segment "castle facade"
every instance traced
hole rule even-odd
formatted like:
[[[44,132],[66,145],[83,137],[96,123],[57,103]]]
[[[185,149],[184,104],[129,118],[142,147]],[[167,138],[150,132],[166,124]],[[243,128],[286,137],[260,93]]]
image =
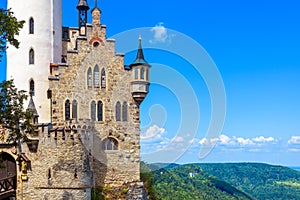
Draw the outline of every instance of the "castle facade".
[[[79,0],[77,5],[78,15],[78,28],[62,27],[62,0],[29,0],[22,2],[18,0],[9,0],[8,4],[18,19],[26,21],[18,39],[21,43],[19,49],[9,48],[7,54],[7,79],[14,79],[15,84],[18,89],[28,91],[30,97],[26,103],[26,107],[33,110],[35,114],[33,121],[38,127],[34,134],[29,135],[30,141],[22,144],[21,151],[17,153],[14,147],[5,141],[5,136],[0,143],[1,154],[7,169],[0,171],[0,179],[12,184],[10,188],[0,188],[0,197],[6,198],[29,199],[91,199],[92,188],[103,187],[119,187],[123,185],[140,181],[140,105],[148,93],[149,87],[150,65],[145,61],[140,38],[136,59],[129,65],[124,64],[124,54],[115,52],[115,40],[106,37],[106,25],[101,23],[101,11],[96,4],[91,10],[92,24],[87,23],[87,16],[90,9],[86,0]]]

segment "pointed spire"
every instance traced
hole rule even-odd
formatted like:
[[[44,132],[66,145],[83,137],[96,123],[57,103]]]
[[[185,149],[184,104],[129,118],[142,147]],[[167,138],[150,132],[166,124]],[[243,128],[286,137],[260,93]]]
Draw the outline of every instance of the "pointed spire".
[[[35,106],[35,104],[33,100],[32,95],[30,95],[30,99],[27,109],[31,109],[33,112],[35,117],[38,117],[39,116],[37,110]]]
[[[134,62],[131,65],[131,66],[136,65],[149,65],[145,59],[144,57],[142,45],[142,38],[140,35],[139,40],[139,45],[136,58]]]

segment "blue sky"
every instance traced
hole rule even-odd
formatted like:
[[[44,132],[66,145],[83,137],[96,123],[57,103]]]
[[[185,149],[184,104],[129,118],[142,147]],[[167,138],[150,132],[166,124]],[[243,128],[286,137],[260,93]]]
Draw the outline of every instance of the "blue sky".
[[[300,151],[300,46],[300,21],[299,2],[295,0],[262,1],[254,0],[248,2],[235,0],[223,1],[219,0],[205,1],[192,0],[187,2],[177,0],[171,1],[143,1],[133,0],[127,1],[112,0],[108,1],[99,1],[98,5],[102,11],[102,23],[107,24],[107,37],[116,36],[118,51],[123,51],[122,44],[137,46],[137,40],[129,44],[124,39],[125,31],[129,32],[133,38],[138,38],[142,34],[146,60],[152,64],[151,78],[154,82],[146,99],[141,106],[142,136],[142,156],[161,150],[174,154],[179,153],[174,162],[262,162],[294,166],[300,165],[299,155]],[[214,81],[218,82],[218,75],[220,75],[223,85],[216,85],[220,90],[225,89],[226,99],[226,115],[223,128],[217,137],[205,138],[209,129],[215,127],[211,121],[215,117],[211,107],[219,108],[218,99],[209,88],[213,87]],[[77,18],[76,1],[63,0],[63,26],[77,26]],[[206,60],[210,64],[202,66],[204,70],[216,66],[218,73],[210,75],[209,82],[204,75],[204,71],[198,70],[197,66],[188,58],[187,54],[202,61]],[[214,149],[204,158],[199,159],[199,154],[204,145],[213,144],[217,143]],[[129,49],[126,58],[126,64],[130,64],[136,54]],[[0,67],[0,80],[5,78],[4,61]],[[198,43],[202,48],[197,49],[193,47],[191,43]],[[94,0],[88,0],[90,7],[94,6]],[[184,149],[184,154],[177,152],[180,148]],[[0,5],[2,8],[5,2],[1,0]],[[180,34],[184,34],[180,41],[178,38]],[[188,48],[184,53],[179,50]],[[191,145],[188,150],[184,147]]]

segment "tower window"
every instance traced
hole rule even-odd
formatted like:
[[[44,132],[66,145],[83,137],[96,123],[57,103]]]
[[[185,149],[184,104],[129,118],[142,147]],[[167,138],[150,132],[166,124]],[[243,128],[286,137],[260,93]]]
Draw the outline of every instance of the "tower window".
[[[138,79],[138,69],[135,69],[135,79]]]
[[[92,72],[91,68],[89,68],[87,74],[87,84],[88,88],[92,88]]]
[[[149,69],[146,69],[146,80],[149,81]]]
[[[104,67],[101,71],[101,88],[105,88],[106,86],[106,75]]]
[[[92,120],[96,120],[96,105],[95,101],[92,101],[91,104],[91,118]]]
[[[94,86],[95,88],[99,88],[99,68],[97,64],[94,69]]]
[[[121,103],[118,101],[116,105],[116,121],[121,121]]]
[[[35,50],[31,49],[29,51],[29,64],[34,64],[34,51]]]
[[[31,17],[29,20],[29,34],[34,34],[34,19]]]
[[[97,108],[98,114],[97,112],[98,121],[103,121],[103,105],[102,101],[98,101],[98,110]]]
[[[33,79],[31,79],[29,85],[29,92],[30,96],[34,96],[35,94],[35,84]]]
[[[145,69],[143,68],[141,68],[141,72],[140,77],[142,79],[144,79],[145,71]]]
[[[73,100],[72,105],[72,117],[73,119],[77,119],[77,101],[75,100]]]
[[[65,105],[65,120],[69,120],[70,118],[70,101],[68,100],[66,100]]]
[[[127,121],[127,102],[124,102],[122,108],[122,119],[123,121]]]
[[[113,138],[110,137],[103,140],[103,150],[117,150],[119,149],[119,145],[117,140]]]

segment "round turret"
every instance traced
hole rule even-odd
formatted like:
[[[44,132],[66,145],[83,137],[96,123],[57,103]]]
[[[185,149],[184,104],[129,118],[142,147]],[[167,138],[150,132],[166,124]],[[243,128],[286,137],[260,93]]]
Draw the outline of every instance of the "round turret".
[[[150,83],[149,79],[150,75],[150,67],[151,67],[147,62],[144,57],[141,41],[142,43],[142,40],[140,37],[139,39],[139,46],[136,58],[130,66],[131,69],[133,74],[132,73],[132,77],[131,86],[132,86],[131,91],[133,97],[135,101],[140,105],[148,93],[149,91],[149,87]]]

